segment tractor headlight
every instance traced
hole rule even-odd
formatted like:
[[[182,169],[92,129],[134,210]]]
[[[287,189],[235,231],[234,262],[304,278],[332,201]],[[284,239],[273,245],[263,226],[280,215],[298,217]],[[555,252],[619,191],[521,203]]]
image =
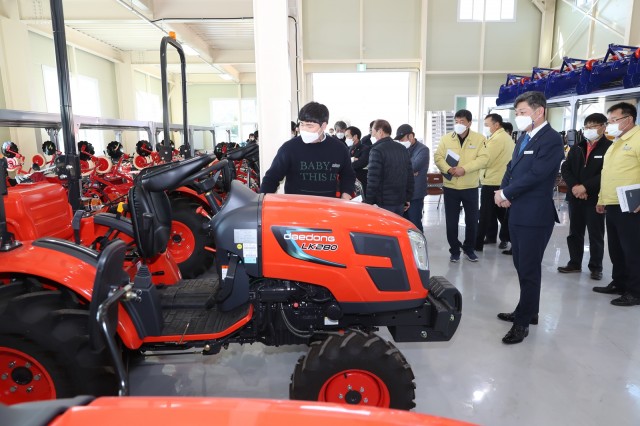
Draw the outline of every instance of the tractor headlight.
[[[427,248],[427,243],[425,238],[422,233],[411,230],[409,230],[408,233],[411,244],[413,254],[416,265],[418,269],[423,270],[429,270]]]

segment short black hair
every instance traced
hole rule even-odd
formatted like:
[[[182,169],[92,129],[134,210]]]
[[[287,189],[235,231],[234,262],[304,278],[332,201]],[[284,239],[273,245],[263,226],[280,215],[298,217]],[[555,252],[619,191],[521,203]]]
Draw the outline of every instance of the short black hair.
[[[377,119],[379,120],[375,120],[372,128],[375,130],[382,130],[382,132],[386,134],[391,135],[392,131],[390,123],[388,121],[381,119]]]
[[[291,131],[295,131],[295,130],[297,126],[296,122],[292,121],[291,122]]]
[[[347,124],[343,121],[337,121],[334,125],[334,129],[336,129],[336,133],[338,129],[346,130],[347,126]]]
[[[312,122],[321,125],[328,122],[329,118],[329,112],[328,108],[324,105],[316,102],[309,102],[300,109],[298,117],[299,121]]]
[[[454,118],[465,118],[467,121],[472,122],[472,113],[469,111],[465,109],[461,109],[455,113]]]
[[[586,117],[584,121],[584,125],[586,125],[589,123],[594,123],[600,125],[604,125],[608,121],[606,116],[604,114],[600,113],[593,113]]]
[[[625,102],[621,102],[619,103],[614,105],[610,107],[607,111],[607,113],[611,113],[612,111],[620,109],[621,110],[623,115],[628,115],[633,117],[634,124],[637,118],[637,110],[635,106],[629,103]]]
[[[359,140],[360,138],[361,140],[361,134],[362,136],[360,129],[354,126],[349,126],[351,127],[346,128],[345,132],[348,131],[350,132],[352,136],[357,136]]]
[[[513,130],[513,125],[509,122],[503,122],[502,125],[503,128],[507,133],[512,134],[514,129]]]
[[[537,108],[542,107],[546,110],[546,106],[547,104],[545,95],[541,92],[537,91],[530,91],[520,94],[516,99],[513,105],[515,109],[520,102],[525,102],[533,109]]]
[[[494,113],[490,113],[484,118],[487,119],[491,119],[493,123],[499,123],[502,127],[503,121],[503,119],[501,115]]]
[[[375,121],[374,119],[373,121],[371,121],[369,125],[369,129],[372,129],[373,127],[373,123],[374,125]]]

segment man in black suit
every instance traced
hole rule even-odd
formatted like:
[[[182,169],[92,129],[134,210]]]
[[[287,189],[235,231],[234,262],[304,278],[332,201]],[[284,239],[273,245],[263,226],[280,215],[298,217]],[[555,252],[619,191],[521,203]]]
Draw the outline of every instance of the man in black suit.
[[[553,198],[553,191],[557,174],[564,155],[562,138],[548,123],[545,118],[546,100],[542,92],[525,92],[515,100],[516,125],[520,131],[527,131],[517,143],[500,188],[495,194],[495,204],[509,209],[509,226],[513,255],[513,261],[518,275],[520,287],[520,299],[514,312],[497,314],[499,319],[513,323],[512,327],[502,340],[506,344],[521,343],[528,334],[529,324],[537,324],[539,307],[541,280],[541,265],[544,253],[552,233],[555,222],[559,222]]]

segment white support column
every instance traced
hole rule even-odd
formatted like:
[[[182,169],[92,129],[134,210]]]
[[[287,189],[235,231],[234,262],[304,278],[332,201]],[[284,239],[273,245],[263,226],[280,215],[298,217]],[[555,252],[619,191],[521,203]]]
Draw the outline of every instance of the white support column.
[[[131,62],[131,53],[123,54],[123,63],[115,63],[115,68],[117,87],[117,91],[119,111],[119,119],[135,120],[139,118],[136,115],[136,91],[134,81],[134,71]],[[132,153],[138,138],[138,134],[133,132],[123,132],[121,142],[125,148],[125,152]]]
[[[553,45],[555,21],[556,0],[546,0],[543,5],[541,25],[538,66],[543,67],[550,67],[551,65],[553,53]]]
[[[289,50],[287,0],[253,0],[256,69],[257,107],[259,127],[260,153],[260,168],[263,175],[270,166],[275,155],[282,143],[290,139],[291,103],[291,78],[288,54]]]
[[[625,34],[625,40],[626,44],[635,46],[640,44],[640,2],[633,0],[630,5],[630,17],[627,26]]]

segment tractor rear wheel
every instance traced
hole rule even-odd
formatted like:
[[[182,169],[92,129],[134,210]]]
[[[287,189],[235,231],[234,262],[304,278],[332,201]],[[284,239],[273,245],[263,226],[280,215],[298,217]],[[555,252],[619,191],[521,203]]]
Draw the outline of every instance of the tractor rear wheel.
[[[213,265],[215,255],[206,248],[214,248],[213,238],[208,235],[204,227],[209,220],[195,211],[201,206],[194,201],[181,197],[169,199],[171,203],[172,221],[171,232],[168,249],[178,265],[183,278],[197,278]]]
[[[0,402],[8,404],[85,395],[117,395],[117,381],[111,361],[106,351],[96,352],[90,348],[88,330],[89,320],[88,305],[79,303],[70,292],[50,290],[30,285],[26,281],[0,286]]]
[[[409,410],[415,407],[415,386],[413,373],[405,358],[395,346],[374,334],[369,334],[359,331],[350,331],[342,335],[331,335],[324,340],[311,343],[308,353],[300,358],[294,370],[290,387],[290,399],[313,400],[353,405],[374,406]]]

